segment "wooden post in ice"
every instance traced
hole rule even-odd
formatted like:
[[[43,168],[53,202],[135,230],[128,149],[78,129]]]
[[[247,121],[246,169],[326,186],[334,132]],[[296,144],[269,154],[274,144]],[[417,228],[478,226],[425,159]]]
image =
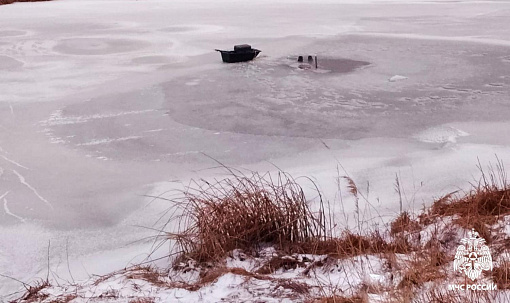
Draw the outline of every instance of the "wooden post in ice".
[[[315,55],[315,68],[317,69],[318,68],[318,64],[317,55]]]

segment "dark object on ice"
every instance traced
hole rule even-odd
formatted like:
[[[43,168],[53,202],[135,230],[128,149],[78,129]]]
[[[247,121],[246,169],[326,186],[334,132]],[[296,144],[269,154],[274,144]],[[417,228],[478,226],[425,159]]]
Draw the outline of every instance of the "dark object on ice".
[[[230,63],[243,62],[253,60],[261,51],[257,49],[253,49],[250,45],[246,44],[240,45],[234,45],[234,51],[228,51],[220,50],[216,49],[217,52],[218,50],[221,54],[223,62]]]
[[[318,66],[317,61],[317,56],[315,56],[315,61],[314,58],[312,55],[308,55],[307,58],[307,64],[300,64],[298,67],[301,69],[310,69],[313,65],[314,61],[315,63],[315,67],[317,70]],[[304,62],[304,56],[298,56],[297,62],[302,63]]]

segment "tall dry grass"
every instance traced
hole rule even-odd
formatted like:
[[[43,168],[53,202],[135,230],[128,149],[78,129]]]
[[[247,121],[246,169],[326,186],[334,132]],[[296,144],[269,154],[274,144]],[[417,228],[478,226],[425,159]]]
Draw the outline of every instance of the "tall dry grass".
[[[256,252],[257,248],[269,245],[274,246],[282,255],[296,253],[326,255],[341,259],[364,254],[379,253],[406,253],[417,250],[405,237],[397,236],[389,241],[382,236],[379,231],[361,232],[361,220],[357,217],[357,232],[345,230],[335,237],[330,230],[332,216],[326,208],[319,192],[314,200],[315,208],[311,208],[311,201],[307,199],[301,186],[288,173],[280,172],[273,175],[254,173],[246,175],[228,168],[230,177],[212,182],[204,180],[193,181],[183,193],[183,200],[173,200],[183,210],[178,223],[182,230],[175,233],[167,233],[167,238],[175,240],[180,257],[177,261],[184,259],[191,259],[200,263],[221,260],[234,249],[240,249],[246,252]],[[353,180],[347,177],[349,191],[357,198],[358,190]]]
[[[221,259],[229,252],[235,249],[252,250],[260,245],[267,244],[275,245],[280,249],[284,249],[295,244],[313,242],[326,236],[326,220],[323,206],[317,211],[312,211],[303,191],[299,184],[286,173],[280,172],[275,175],[254,173],[246,175],[230,170],[232,174],[230,178],[219,180],[213,183],[203,180],[194,183],[184,193],[184,201],[178,201],[184,210],[179,223],[186,227],[178,233],[168,235],[175,240],[180,251],[187,257],[199,262],[213,261]],[[323,205],[322,201],[319,195],[318,204]]]
[[[478,166],[481,173],[481,179],[476,183],[472,184],[472,189],[460,196],[458,192],[451,193],[435,201],[427,213],[422,215],[422,219],[429,219],[437,217],[456,216],[455,222],[461,226],[469,228],[482,229],[479,233],[483,233],[484,226],[493,224],[505,216],[510,214],[510,188],[507,182],[507,176],[502,162],[498,159],[495,167],[490,164],[487,172],[479,164]]]

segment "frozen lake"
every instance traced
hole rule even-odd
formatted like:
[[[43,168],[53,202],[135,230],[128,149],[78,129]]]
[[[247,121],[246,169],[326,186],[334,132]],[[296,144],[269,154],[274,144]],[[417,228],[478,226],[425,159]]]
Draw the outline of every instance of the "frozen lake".
[[[275,169],[273,164],[298,176],[305,175],[314,178],[330,200],[336,201],[335,179],[339,163],[361,186],[370,183],[370,194],[383,216],[390,216],[398,210],[398,198],[393,189],[396,173],[407,191],[405,209],[418,209],[433,198],[460,187],[477,177],[477,158],[483,166],[497,157],[510,162],[510,49],[510,1],[326,1],[312,2],[288,0],[277,4],[267,1],[124,1],[63,0],[51,2],[13,4],[0,7],[0,274],[25,281],[46,275],[48,243],[50,242],[51,274],[56,279],[84,278],[91,274],[103,274],[145,257],[151,245],[137,241],[155,233],[139,226],[151,227],[168,205],[163,200],[149,205],[144,195],[159,193],[191,178],[218,176],[211,157],[231,166],[263,171]],[[254,62],[228,65],[223,63],[214,48],[226,49],[241,43],[249,43],[263,51]],[[318,55],[320,69],[300,69],[295,61],[297,55]],[[0,299],[21,288],[17,282],[0,276]]]

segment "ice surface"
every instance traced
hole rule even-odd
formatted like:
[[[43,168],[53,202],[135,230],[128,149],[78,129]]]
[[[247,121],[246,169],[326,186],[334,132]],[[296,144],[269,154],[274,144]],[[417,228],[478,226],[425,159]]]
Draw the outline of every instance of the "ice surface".
[[[152,227],[168,206],[166,201],[151,202],[142,195],[163,193],[194,177],[216,178],[223,172],[208,169],[217,165],[205,154],[229,165],[260,171],[275,170],[274,164],[298,176],[308,176],[315,180],[331,203],[339,226],[351,225],[354,206],[348,192],[338,193],[335,178],[348,173],[366,193],[371,204],[366,216],[383,221],[398,212],[398,198],[393,188],[397,174],[405,191],[405,209],[418,209],[433,198],[463,186],[477,177],[477,157],[482,164],[495,160],[494,154],[504,161],[510,160],[509,88],[510,84],[510,34],[507,29],[510,3],[501,1],[297,1],[167,1],[65,0],[39,3],[19,3],[0,7],[0,205],[0,273],[25,281],[46,276],[49,245],[51,276],[67,279],[105,273],[146,258],[152,241],[135,242],[155,232],[138,226]],[[295,68],[287,59],[296,54],[314,54],[342,62],[369,62],[358,68],[323,73]],[[246,42],[264,51],[254,62],[231,65],[223,64],[214,48],[228,48]],[[20,289],[18,282],[0,276],[0,294],[6,295]],[[388,82],[394,75],[406,75],[407,81]]]

